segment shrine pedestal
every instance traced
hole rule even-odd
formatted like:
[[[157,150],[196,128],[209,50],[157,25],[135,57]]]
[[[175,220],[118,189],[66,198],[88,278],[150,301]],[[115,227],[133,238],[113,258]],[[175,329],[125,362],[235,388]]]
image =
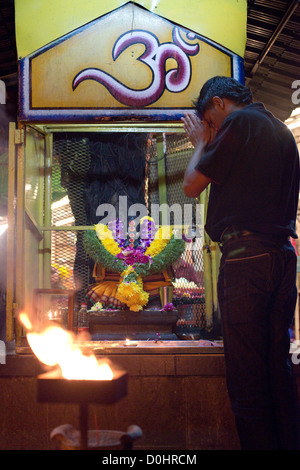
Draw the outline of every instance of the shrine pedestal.
[[[178,311],[145,310],[138,312],[133,312],[129,310],[104,310],[96,312],[89,311],[89,329],[93,340],[115,340],[128,338],[132,340],[154,340],[158,339],[165,340],[174,340],[178,339],[175,333],[176,324],[179,317]]]

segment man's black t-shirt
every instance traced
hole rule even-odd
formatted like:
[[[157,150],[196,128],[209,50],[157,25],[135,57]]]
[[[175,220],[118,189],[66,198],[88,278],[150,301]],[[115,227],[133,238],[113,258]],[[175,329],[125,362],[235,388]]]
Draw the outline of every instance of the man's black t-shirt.
[[[212,180],[210,191],[206,225],[206,230],[213,241],[220,241],[220,236],[227,227],[233,226],[237,229],[260,232],[265,234],[290,236],[297,238],[295,230],[295,221],[299,195],[299,156],[294,137],[286,125],[277,119],[266,109],[262,103],[254,103],[232,113],[225,119],[214,140],[207,148],[196,168],[200,172]]]

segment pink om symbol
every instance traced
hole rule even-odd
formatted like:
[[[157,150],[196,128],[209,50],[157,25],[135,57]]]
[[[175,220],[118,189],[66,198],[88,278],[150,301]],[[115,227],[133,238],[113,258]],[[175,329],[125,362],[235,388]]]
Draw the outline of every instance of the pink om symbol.
[[[121,103],[133,107],[141,107],[149,105],[157,101],[166,89],[171,92],[178,93],[186,89],[190,82],[191,78],[191,65],[189,56],[197,55],[199,51],[199,44],[190,44],[183,40],[178,27],[174,27],[172,34],[173,38],[173,43],[166,43],[160,44],[157,38],[154,34],[141,30],[136,30],[128,32],[118,38],[113,47],[112,56],[114,61],[118,58],[121,53],[130,46],[137,43],[141,43],[145,45],[145,50],[141,56],[137,59],[147,65],[152,70],[152,83],[146,88],[138,90],[127,87],[109,74],[97,68],[88,68],[81,71],[76,75],[73,81],[73,90],[75,90],[79,84],[85,80],[94,80],[105,86],[112,96]],[[177,67],[166,72],[165,67],[166,60],[170,58],[176,59]],[[187,39],[196,39],[193,33],[186,33]]]

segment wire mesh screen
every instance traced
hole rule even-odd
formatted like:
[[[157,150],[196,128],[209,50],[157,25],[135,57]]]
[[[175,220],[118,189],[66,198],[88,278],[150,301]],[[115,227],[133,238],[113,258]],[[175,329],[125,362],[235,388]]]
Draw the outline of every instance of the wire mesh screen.
[[[180,316],[177,326],[177,333],[186,336],[193,335],[197,330],[206,328],[205,306],[203,246],[203,234],[195,224],[200,220],[196,218],[196,201],[187,197],[183,190],[183,179],[185,170],[194,150],[189,140],[185,135],[177,134],[163,134],[164,151],[163,155],[157,155],[157,147],[153,144],[148,160],[149,195],[148,206],[150,211],[152,204],[159,204],[159,186],[158,161],[164,161],[167,196],[167,201],[169,208],[179,209],[176,205],[181,206],[181,221],[184,222],[184,214],[190,206],[192,223],[191,230],[196,236],[192,237],[193,241],[187,242],[185,251],[173,266],[175,278],[174,283],[173,303],[177,306]],[[174,211],[170,210],[169,215],[170,224],[175,224]]]
[[[185,136],[178,134],[163,134],[164,155],[158,155],[157,134],[139,136],[137,141],[133,142],[124,135],[118,145],[130,147],[137,144],[138,150],[131,163],[126,157],[127,168],[123,168],[125,155],[114,155],[116,146],[112,147],[106,141],[103,147],[103,137],[100,150],[97,138],[84,135],[54,135],[54,145],[52,169],[52,224],[55,229],[52,233],[52,279],[53,287],[74,288],[77,293],[77,308],[84,299],[87,287],[94,282],[92,274],[93,263],[86,254],[82,244],[83,230],[77,230],[82,226],[87,226],[97,222],[97,220],[91,220],[90,200],[94,204],[95,196],[90,188],[95,186],[95,177],[91,178],[91,169],[94,171],[97,164],[94,159],[95,148],[101,153],[110,152],[112,156],[105,160],[105,168],[113,174],[105,176],[106,184],[109,178],[109,190],[103,195],[105,186],[96,187],[95,193],[100,193],[106,201],[114,203],[117,194],[127,194],[131,183],[135,189],[130,193],[131,202],[144,202],[151,214],[151,204],[160,204],[159,195],[159,183],[158,160],[164,164],[168,206],[176,204],[183,208],[185,204],[192,205],[194,225],[196,203],[185,196],[182,185],[184,172],[192,152],[191,144]],[[205,327],[205,305],[203,271],[203,257],[202,238],[198,236],[194,241],[187,243],[185,252],[173,266],[174,276],[174,291],[173,302],[178,308],[180,316],[177,326],[178,334],[187,335]],[[135,175],[136,181],[128,180],[129,165],[134,165],[131,173]],[[174,224],[174,214],[170,211],[170,224]],[[125,174],[120,174],[118,158]],[[97,196],[95,204],[104,200]],[[121,175],[113,181],[114,174]],[[115,135],[110,135],[109,139],[115,139]],[[144,163],[137,163],[142,159]],[[96,174],[98,182],[100,177]]]
[[[91,156],[89,141],[88,137],[76,136],[64,136],[58,135],[54,138],[52,168],[52,209],[51,213],[52,225],[55,229],[51,234],[51,287],[72,289],[76,290],[76,310],[78,311],[80,303],[85,300],[85,291],[89,284],[93,282],[90,266],[90,261],[83,247],[83,230],[72,230],[72,226],[79,227],[88,225],[85,198],[85,183],[90,166]]]

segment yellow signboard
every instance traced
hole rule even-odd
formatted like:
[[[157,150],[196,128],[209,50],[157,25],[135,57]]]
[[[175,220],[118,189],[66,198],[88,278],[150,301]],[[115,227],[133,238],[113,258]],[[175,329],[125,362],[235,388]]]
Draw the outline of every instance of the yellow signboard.
[[[59,38],[110,12],[131,2],[125,0],[14,0],[15,8],[15,23],[17,48],[19,60]],[[247,0],[135,0],[134,3],[157,15],[191,30],[208,38],[242,57],[244,56],[246,41],[247,7]]]
[[[179,119],[183,111],[191,107],[203,83],[209,78],[216,75],[234,76],[238,79],[242,79],[243,65],[240,57],[190,30],[181,27],[136,5],[130,3],[102,17],[50,44],[20,61],[21,81],[21,120],[95,120],[111,118],[124,119]]]

